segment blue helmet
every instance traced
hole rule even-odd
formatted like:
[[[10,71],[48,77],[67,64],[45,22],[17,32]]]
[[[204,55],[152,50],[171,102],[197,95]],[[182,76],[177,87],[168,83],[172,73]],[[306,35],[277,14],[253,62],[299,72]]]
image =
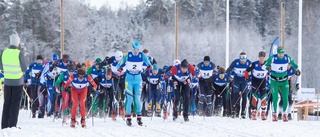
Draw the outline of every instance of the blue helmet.
[[[140,42],[139,41],[135,41],[134,43],[133,41],[132,47],[133,49],[137,49],[140,50]]]
[[[53,54],[52,56],[52,60],[56,60],[54,61],[59,60],[59,56],[57,54]]]

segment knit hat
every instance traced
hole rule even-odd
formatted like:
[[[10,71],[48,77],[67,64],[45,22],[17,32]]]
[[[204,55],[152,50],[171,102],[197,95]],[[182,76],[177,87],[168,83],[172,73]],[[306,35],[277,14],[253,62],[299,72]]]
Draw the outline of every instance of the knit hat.
[[[36,60],[40,60],[39,59],[43,60],[43,57],[41,55],[37,55]]]
[[[15,34],[10,35],[9,37],[10,41],[10,45],[12,45],[18,47],[20,43],[20,39],[18,35],[18,34],[15,33]]]

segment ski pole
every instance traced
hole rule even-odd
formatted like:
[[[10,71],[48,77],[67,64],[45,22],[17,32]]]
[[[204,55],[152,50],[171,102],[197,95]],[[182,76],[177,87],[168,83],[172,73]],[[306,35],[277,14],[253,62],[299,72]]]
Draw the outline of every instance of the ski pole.
[[[94,103],[97,97],[97,95],[96,95],[93,97],[92,104],[89,109],[88,112],[92,113],[93,103],[93,101]],[[88,114],[85,116],[88,117]]]
[[[228,83],[219,95],[220,96],[222,95],[220,94],[224,94],[222,93],[226,90],[229,85]]]
[[[23,91],[24,91],[26,96],[27,96],[30,103],[31,103],[31,99],[25,88],[26,87],[23,87]]]

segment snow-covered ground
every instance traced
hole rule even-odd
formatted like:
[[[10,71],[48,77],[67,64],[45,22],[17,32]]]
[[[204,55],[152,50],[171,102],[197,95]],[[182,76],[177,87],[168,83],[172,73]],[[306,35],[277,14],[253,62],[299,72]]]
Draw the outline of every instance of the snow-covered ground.
[[[47,117],[43,119],[34,118],[36,119],[29,118],[31,111],[21,110],[19,116],[18,126],[22,129],[7,129],[1,130],[0,136],[9,137],[75,137],[73,136],[82,137],[113,137],[111,136],[120,137],[132,137],[130,136],[151,137],[155,136],[158,137],[194,137],[199,136],[203,137],[216,136],[240,136],[247,137],[252,136],[280,137],[295,136],[299,137],[304,136],[319,136],[320,132],[319,128],[320,122],[310,121],[292,121],[285,123],[281,121],[279,122],[272,122],[271,120],[263,121],[259,120],[257,121],[253,121],[246,119],[236,119],[216,117],[208,117],[204,118],[198,116],[194,117],[190,117],[190,122],[182,122],[181,116],[177,122],[173,122],[171,116],[166,122],[161,118],[152,118],[144,117],[143,120],[146,126],[141,127],[136,124],[136,120],[133,121],[134,126],[130,127],[126,126],[125,122],[120,118],[115,122],[108,118],[105,120],[101,118],[94,118],[94,126],[92,126],[92,120],[87,118],[87,128],[84,129],[78,126],[74,129],[66,125],[62,126],[61,120],[53,122],[52,118]],[[1,105],[0,109],[2,114],[2,101],[0,101]]]

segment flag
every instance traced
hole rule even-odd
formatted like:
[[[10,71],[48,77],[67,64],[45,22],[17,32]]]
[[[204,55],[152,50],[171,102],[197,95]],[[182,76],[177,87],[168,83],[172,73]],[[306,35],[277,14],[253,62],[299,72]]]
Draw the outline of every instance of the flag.
[[[273,42],[270,49],[269,56],[271,56],[275,54],[277,54],[277,49],[279,46],[279,37],[277,37]]]

